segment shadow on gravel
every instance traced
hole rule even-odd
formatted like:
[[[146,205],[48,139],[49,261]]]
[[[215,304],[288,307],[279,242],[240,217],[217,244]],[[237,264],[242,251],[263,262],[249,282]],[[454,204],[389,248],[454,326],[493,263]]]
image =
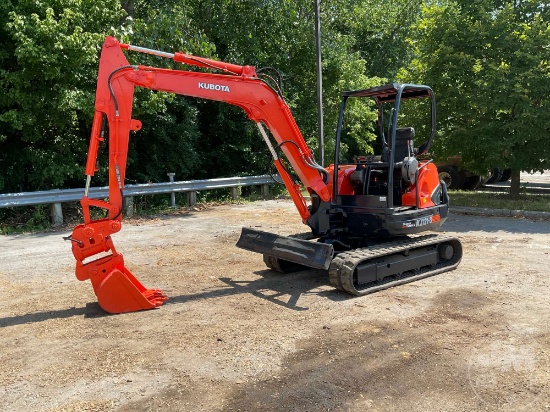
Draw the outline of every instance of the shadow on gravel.
[[[170,296],[164,305],[175,304],[182,304],[187,302],[243,294],[249,294],[277,305],[296,311],[304,311],[310,309],[299,305],[299,298],[305,294],[313,294],[327,298],[333,301],[341,301],[354,298],[344,293],[334,290],[315,290],[320,287],[328,285],[328,275],[321,271],[309,270],[284,275],[268,270],[255,272],[262,277],[252,281],[237,281],[227,277],[218,278],[229,287],[220,289],[206,291],[193,294]],[[90,302],[84,307],[77,308],[73,307],[59,310],[36,312],[0,318],[0,328],[30,323],[35,323],[55,319],[64,319],[76,316],[84,316],[84,318],[97,318],[111,316],[117,316],[103,311],[97,302]]]
[[[78,316],[83,316],[86,318],[96,318],[110,316],[114,316],[104,311],[103,311],[97,302],[90,302],[92,303],[87,303],[85,307],[76,308],[74,307],[66,309],[28,313],[23,315],[17,315],[9,317],[0,318],[0,328],[30,323],[35,323],[53,319],[63,319]]]
[[[218,278],[229,287],[227,288],[191,294],[176,296],[170,296],[166,304],[178,304],[193,301],[247,293],[275,304],[296,311],[304,311],[310,309],[299,305],[299,298],[305,294],[313,294],[327,298],[333,301],[343,301],[354,297],[335,290],[315,290],[322,286],[328,285],[328,275],[322,271],[310,270],[288,274],[281,274],[268,270],[254,272],[262,277],[252,281],[237,281],[227,277]]]
[[[366,310],[351,321],[320,323],[311,330],[311,336],[295,341],[295,351],[282,358],[278,366],[263,373],[235,382],[225,378],[202,380],[195,376],[192,382],[178,383],[164,391],[124,406],[121,411],[148,411],[161,409],[165,411],[245,411],[249,412],[378,411],[510,411],[519,409],[503,408],[491,398],[481,399],[472,388],[472,378],[478,372],[484,372],[482,367],[469,368],[469,359],[477,338],[484,343],[498,336],[508,338],[508,332],[502,317],[493,311],[491,298],[472,289],[458,288],[440,294],[431,300],[429,308],[415,316],[401,319],[374,316]],[[514,383],[507,380],[497,381],[492,393],[506,396],[509,384],[527,399],[534,397],[521,384],[525,381],[517,378]],[[209,405],[206,393],[216,392],[223,396],[223,407]]]
[[[501,232],[513,234],[550,234],[550,221],[532,220],[528,218],[499,217],[495,216],[487,216],[467,215],[455,214],[451,213],[446,221],[442,226],[440,231],[445,232],[467,233],[470,232],[485,232],[490,233],[497,232]]]
[[[468,367],[475,337],[486,336],[481,342],[489,342],[498,336],[505,340],[508,336],[500,315],[492,311],[490,298],[474,290],[458,288],[442,293],[431,301],[430,309],[416,317],[394,321],[359,317],[352,323],[326,325],[314,331],[311,337],[296,342],[296,351],[283,359],[279,370],[234,387],[224,403],[224,411],[283,411],[296,412],[329,410],[340,411],[426,411],[430,410],[451,411],[467,410],[506,411],[518,410],[518,403],[510,408],[497,398],[480,398],[472,388],[472,377],[481,376],[491,378],[481,366]],[[515,376],[516,381],[496,380],[491,393],[505,396],[510,387],[519,391],[519,399],[530,400],[544,389],[537,387],[534,395],[521,386],[525,380]]]

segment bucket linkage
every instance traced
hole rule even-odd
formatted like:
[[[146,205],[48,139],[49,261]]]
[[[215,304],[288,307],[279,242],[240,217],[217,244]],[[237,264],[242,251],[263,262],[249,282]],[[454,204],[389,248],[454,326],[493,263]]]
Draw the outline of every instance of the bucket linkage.
[[[90,279],[100,307],[110,313],[122,313],[150,309],[160,306],[168,299],[161,290],[145,288],[125,266],[123,256],[116,251],[111,238],[111,234],[119,231],[121,226],[119,220],[102,219],[79,225],[74,230],[72,234],[68,239],[72,241],[72,251],[77,261],[76,268],[76,278],[81,281]],[[87,258],[104,253],[108,254],[89,262],[83,263]]]

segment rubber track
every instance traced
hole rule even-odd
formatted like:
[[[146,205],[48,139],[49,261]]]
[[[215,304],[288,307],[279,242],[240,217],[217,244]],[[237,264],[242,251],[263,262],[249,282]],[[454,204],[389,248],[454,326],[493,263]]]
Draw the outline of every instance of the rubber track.
[[[395,286],[411,282],[451,270],[457,267],[462,257],[462,249],[459,241],[456,237],[434,234],[410,238],[398,241],[386,243],[367,248],[356,249],[338,254],[333,260],[329,269],[329,279],[331,284],[338,289],[357,296],[364,295]],[[452,258],[427,268],[411,268],[411,271],[379,282],[373,282],[363,285],[354,285],[354,271],[357,266],[367,261],[413,249],[450,241],[460,246]]]

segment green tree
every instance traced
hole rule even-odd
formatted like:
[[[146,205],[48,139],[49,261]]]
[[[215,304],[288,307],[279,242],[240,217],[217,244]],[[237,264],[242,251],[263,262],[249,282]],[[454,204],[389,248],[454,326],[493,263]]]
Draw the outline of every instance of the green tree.
[[[419,78],[433,87],[438,98],[440,144],[436,149],[439,157],[460,154],[466,167],[480,172],[495,167],[509,168],[513,170],[511,195],[519,194],[519,171],[542,171],[549,167],[550,147],[548,143],[550,136],[550,2],[535,0],[512,1],[494,0],[477,0],[472,2],[460,1],[431,2],[424,8],[422,21],[418,24],[416,34],[411,41],[416,47],[417,58],[409,69],[402,72],[404,79]]]
[[[220,59],[241,64],[249,64],[258,67],[274,67],[281,73],[283,81],[283,92],[304,137],[316,154],[318,148],[314,22],[314,2],[310,0],[280,1],[252,0],[237,2],[227,0],[214,2],[195,0],[195,21],[199,21],[209,39],[216,44],[216,53]],[[354,50],[355,40],[350,29],[344,32],[341,25],[332,24],[339,15],[340,1],[336,5],[321,3],[323,68],[324,119],[328,160],[333,146],[340,99],[340,92],[347,89],[364,88],[379,83],[381,79],[371,79],[366,76],[365,62],[358,51]],[[237,163],[250,165],[256,158],[258,167],[264,168],[266,156],[258,152],[268,153],[258,142],[260,138],[252,125],[246,124],[245,116],[237,110],[207,103],[211,107],[201,122],[202,130],[213,127],[211,119],[216,119],[218,129],[222,120],[230,120],[236,125],[226,128],[235,132],[230,135],[226,134],[223,141],[217,140],[205,142],[216,142],[216,147],[205,147],[205,152],[215,154],[217,160],[223,157],[223,153],[235,152]],[[373,112],[367,105],[358,104],[350,108],[350,123],[354,125],[361,123],[363,127],[350,127],[351,141],[363,151],[369,151],[374,135],[369,127]],[[236,149],[242,146],[252,148],[252,153],[242,150],[243,157],[239,157]]]
[[[8,0],[0,3],[0,86],[2,93],[0,104],[0,190],[14,191],[18,190],[45,189],[61,186],[68,181],[81,180],[93,107],[98,52],[102,39],[112,26],[117,25],[124,14],[118,0],[56,0],[47,2],[26,0]]]
[[[390,2],[382,0],[340,0],[331,4],[333,15],[331,26],[336,26],[340,32],[354,38],[352,49],[359,54],[366,64],[366,74],[370,77],[376,77],[385,78],[393,81],[401,68],[407,66],[414,56],[414,49],[408,41],[412,32],[413,26],[421,16],[422,0],[395,0]]]
[[[0,84],[3,90],[0,105],[0,190],[9,191],[42,189],[81,185],[92,117],[99,50],[105,35],[114,35],[124,42],[167,51],[179,51],[259,67],[270,66],[279,70],[283,80],[283,92],[304,135],[313,150],[317,150],[316,83],[313,0],[290,1],[250,0],[237,2],[226,0],[192,0],[185,2],[153,0],[6,0],[0,4]],[[137,88],[133,116],[143,121],[143,129],[131,137],[127,176],[130,181],[166,181],[166,172],[176,172],[179,178],[202,178],[243,173],[263,173],[267,166],[267,151],[256,130],[240,109],[228,105]],[[332,150],[341,91],[368,87],[383,82],[375,76],[392,76],[408,55],[402,51],[404,34],[413,18],[416,0],[398,0],[394,9],[382,0],[338,0],[322,4],[325,127],[328,153]],[[345,148],[351,151],[370,152],[374,136],[370,123],[373,118],[372,108],[364,102],[357,102],[348,108]],[[167,60],[137,53],[126,53],[131,63],[190,70],[196,70]],[[100,174],[94,184],[104,183],[106,176],[106,156],[101,156]]]
[[[167,181],[167,172],[175,172],[177,179],[186,179],[212,177],[212,175],[200,173],[206,161],[200,150],[200,142],[211,137],[205,137],[198,128],[199,103],[194,99],[169,93],[157,92],[136,87],[136,94],[133,117],[142,120],[143,128],[130,139],[127,177],[129,181],[145,182],[150,181]],[[215,46],[192,20],[192,5],[187,3],[143,1],[125,2],[129,16],[118,36],[121,41],[158,50],[170,52],[179,51],[211,58],[215,51]],[[140,53],[128,52],[127,57],[131,63],[185,70],[190,68],[165,58],[151,56]]]

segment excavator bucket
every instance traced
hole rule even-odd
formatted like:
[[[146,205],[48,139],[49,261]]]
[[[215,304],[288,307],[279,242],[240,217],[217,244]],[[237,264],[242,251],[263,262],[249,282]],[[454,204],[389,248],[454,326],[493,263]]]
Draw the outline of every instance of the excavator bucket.
[[[160,306],[167,299],[160,290],[150,289],[146,289],[127,269],[124,273],[118,270],[114,270],[111,274],[107,276],[98,289],[96,294],[100,305],[104,310],[110,313],[122,313],[150,309]]]
[[[82,280],[89,278],[91,281],[100,306],[106,311],[113,314],[131,312],[150,309],[160,306],[168,299],[160,290],[154,289],[146,289],[128,269],[124,265],[122,255],[118,254],[105,257],[84,265],[77,265],[77,278]]]
[[[241,235],[236,245],[237,247],[305,266],[318,269],[328,269],[333,257],[333,246],[328,244],[279,235],[248,228],[242,228]]]

